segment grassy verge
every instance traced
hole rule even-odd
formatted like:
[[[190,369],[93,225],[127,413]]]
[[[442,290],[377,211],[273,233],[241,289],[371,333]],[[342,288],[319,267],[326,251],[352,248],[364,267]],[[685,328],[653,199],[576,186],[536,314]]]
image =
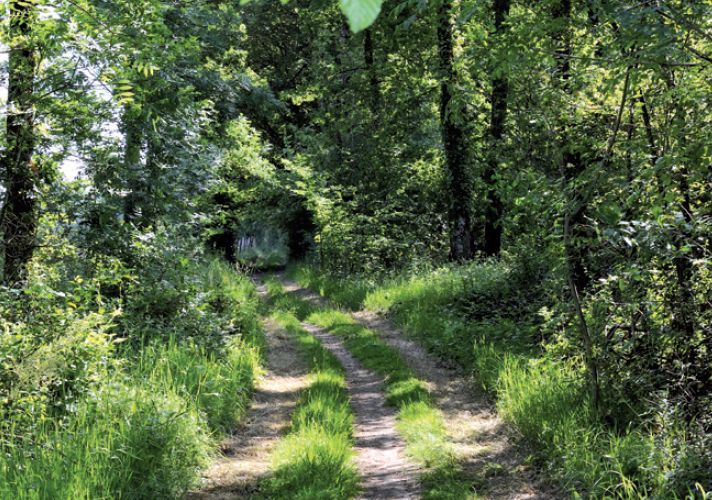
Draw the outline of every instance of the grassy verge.
[[[348,315],[333,309],[319,309],[293,295],[278,293],[282,285],[271,279],[268,283],[268,289],[274,290],[277,303],[294,312],[299,319],[325,328],[331,333],[344,339],[345,345],[368,369],[385,376],[386,403],[398,409],[398,430],[407,443],[407,455],[429,471],[422,477],[424,492],[422,498],[426,500],[461,500],[478,498],[474,492],[475,482],[463,476],[454,456],[445,431],[441,414],[433,405],[427,390],[400,358],[397,352],[378,338],[377,334],[359,325]]]
[[[278,310],[271,317],[295,338],[299,349],[309,363],[311,380],[309,387],[302,393],[296,407],[287,436],[279,442],[273,456],[272,474],[264,485],[264,497],[275,500],[286,499],[313,500],[343,500],[354,498],[359,492],[357,472],[353,464],[352,435],[353,419],[345,386],[345,373],[338,360],[323,347],[320,342],[302,328],[299,321],[292,313],[291,303],[280,284],[274,280],[268,280],[268,290],[273,303]]]
[[[308,266],[293,266],[287,271],[304,286],[310,286],[342,307],[385,312],[406,331],[436,355],[455,362],[476,374],[480,382],[496,399],[501,414],[537,452],[540,465],[575,497],[636,499],[681,498],[703,498],[702,487],[694,485],[695,478],[708,476],[686,455],[685,433],[657,433],[652,429],[632,424],[626,428],[611,428],[591,413],[584,401],[582,362],[575,357],[557,357],[555,352],[546,352],[537,346],[535,323],[518,322],[480,310],[475,314],[459,305],[464,295],[486,304],[494,295],[505,305],[507,295],[516,292],[507,288],[506,277],[509,271],[505,264],[479,264],[468,267],[458,267],[378,282],[363,280],[333,279],[327,274]],[[346,333],[359,339],[367,335]]]
[[[249,403],[253,383],[260,370],[263,340],[256,316],[258,301],[250,282],[219,262],[211,262],[193,276],[202,288],[191,298],[193,307],[178,316],[157,320],[147,315],[121,319],[118,313],[76,311],[76,305],[61,314],[68,327],[43,344],[37,343],[22,360],[2,356],[22,326],[6,324],[5,334],[0,334],[0,358],[14,378],[0,380],[0,500],[174,499],[200,484],[200,471],[209,464],[221,431],[233,428]]]

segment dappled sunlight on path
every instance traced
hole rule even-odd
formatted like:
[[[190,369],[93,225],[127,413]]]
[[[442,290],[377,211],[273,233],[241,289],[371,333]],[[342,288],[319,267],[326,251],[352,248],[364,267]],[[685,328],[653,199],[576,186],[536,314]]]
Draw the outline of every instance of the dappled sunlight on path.
[[[251,408],[234,435],[221,443],[221,452],[223,456],[205,473],[206,487],[198,492],[192,492],[187,495],[188,500],[230,500],[251,498],[257,493],[258,481],[268,473],[270,464],[269,455],[290,422],[290,418],[300,393],[308,384],[307,368],[296,352],[287,335],[277,326],[268,320],[264,325],[268,348],[267,361],[267,372],[257,385]]]
[[[429,354],[420,346],[408,338],[384,317],[369,312],[361,311],[353,314],[354,318],[365,327],[379,333],[379,338],[398,351],[400,356],[417,377],[425,382],[437,406],[442,412],[447,432],[453,445],[458,461],[466,473],[481,486],[477,490],[480,498],[495,500],[549,500],[561,497],[550,489],[535,470],[526,464],[525,451],[514,444],[510,437],[512,432],[497,415],[495,406],[477,386],[476,382],[455,367],[447,365]]]

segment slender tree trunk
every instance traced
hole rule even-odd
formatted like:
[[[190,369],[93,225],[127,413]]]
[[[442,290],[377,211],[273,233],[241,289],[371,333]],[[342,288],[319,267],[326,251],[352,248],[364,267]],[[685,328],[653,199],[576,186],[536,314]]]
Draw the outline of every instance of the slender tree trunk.
[[[3,161],[5,180],[5,201],[2,212],[1,226],[4,249],[4,272],[3,279],[6,284],[18,285],[25,279],[27,265],[31,258],[36,244],[36,201],[34,192],[37,178],[33,158],[35,145],[34,128],[33,93],[36,63],[36,56],[31,40],[33,24],[36,14],[33,2],[10,2],[10,35],[13,40],[9,55],[9,75],[7,108],[8,112],[6,121],[8,146]]]
[[[341,26],[339,39],[340,47],[338,59],[338,63],[341,69],[338,106],[341,110],[340,114],[342,118],[338,124],[336,134],[336,140],[338,151],[338,162],[343,165],[347,162],[348,154],[351,143],[351,135],[348,131],[350,127],[346,119],[348,115],[348,108],[346,96],[347,89],[350,79],[350,65],[348,60],[348,44],[351,37],[351,32],[348,25],[345,21]]]
[[[129,180],[127,184],[127,193],[123,201],[124,223],[135,222],[138,216],[138,212],[140,203],[141,189],[140,183],[136,182],[136,177],[140,175],[141,163],[142,132],[139,118],[130,108],[126,107],[122,119],[122,131],[124,134],[124,165],[125,174]]]
[[[564,189],[573,184],[564,219],[564,255],[566,266],[567,281],[582,337],[592,406],[597,410],[600,404],[598,364],[594,344],[584,313],[580,293],[588,287],[590,280],[584,265],[587,241],[588,236],[584,227],[586,211],[588,207],[589,195],[576,186],[576,180],[585,172],[587,165],[582,158],[580,152],[570,152],[567,142],[571,139],[570,124],[563,120],[560,126],[564,144],[564,150],[561,167]],[[556,77],[563,92],[569,94],[572,90],[570,85],[571,71],[570,57],[571,53],[571,38],[572,0],[559,0],[552,8],[553,27],[552,38],[556,46]],[[597,22],[596,14],[589,11],[589,18]],[[615,135],[609,144],[609,154],[615,140]],[[621,124],[619,116],[617,127]]]
[[[696,329],[694,295],[694,286],[692,282],[693,272],[691,258],[700,258],[694,249],[689,256],[679,255],[674,258],[674,262],[678,284],[678,295],[675,307],[675,326],[684,332],[685,338],[691,346],[694,342],[694,333]],[[675,245],[678,251],[694,238],[694,234],[685,227],[694,227],[694,223],[688,178],[689,172],[686,164],[681,160],[680,164],[672,176],[683,198],[680,207],[686,224],[681,227],[680,232],[676,237]],[[667,88],[673,93],[674,121],[680,129],[683,129],[687,118],[687,113],[676,94],[675,74],[671,71],[665,75]],[[687,362],[691,364],[696,355],[696,349],[690,347],[687,351]]]
[[[472,254],[470,241],[472,220],[471,207],[472,192],[470,175],[468,171],[466,138],[461,121],[458,122],[456,94],[457,78],[454,66],[454,48],[452,18],[453,0],[442,0],[439,12],[439,20],[437,32],[441,78],[440,116],[442,141],[444,150],[445,167],[447,176],[448,193],[450,197],[449,215],[450,229],[450,259],[457,261],[471,260]]]
[[[501,249],[502,227],[500,222],[503,212],[503,203],[497,191],[495,175],[499,167],[499,157],[501,153],[502,141],[505,131],[505,124],[507,112],[507,102],[509,87],[509,81],[506,75],[492,78],[492,94],[490,134],[491,140],[490,144],[489,159],[483,177],[484,182],[487,188],[487,205],[485,213],[484,244],[485,256],[498,256]],[[499,37],[502,44],[501,36],[506,29],[505,20],[509,13],[510,5],[510,0],[495,0],[493,6],[495,21],[495,36]]]
[[[650,155],[651,166],[654,168],[660,156],[660,154],[656,146],[653,129],[651,115],[647,105],[645,95],[642,90],[638,99],[642,107],[643,118]]]
[[[380,92],[376,72],[373,37],[372,32],[372,28],[369,28],[364,31],[364,62],[369,78],[369,85],[371,93],[371,110],[375,117],[378,113],[378,109],[380,104]]]

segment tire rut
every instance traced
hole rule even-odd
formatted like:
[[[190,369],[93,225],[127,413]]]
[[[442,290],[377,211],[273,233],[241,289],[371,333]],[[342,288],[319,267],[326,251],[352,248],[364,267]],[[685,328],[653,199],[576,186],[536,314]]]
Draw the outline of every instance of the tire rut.
[[[541,471],[527,463],[528,449],[516,442],[513,430],[502,421],[497,412],[496,406],[471,376],[458,367],[449,365],[430,354],[415,341],[409,338],[395,325],[385,317],[365,310],[350,313],[361,325],[377,333],[382,340],[397,351],[406,364],[416,376],[425,383],[443,417],[447,433],[452,443],[458,462],[467,476],[481,486],[477,488],[478,499],[487,500],[553,500],[566,497],[544,480]],[[278,275],[287,290],[297,294],[305,300],[322,307],[335,307],[329,300],[308,289],[302,288],[294,281]]]
[[[289,424],[300,393],[309,383],[307,367],[295,349],[290,338],[281,328],[269,321],[264,321],[264,327],[267,344],[267,368],[265,374],[256,385],[251,408],[233,435],[222,442],[220,447],[222,456],[204,475],[207,484],[202,490],[189,492],[186,498],[190,500],[233,500],[253,498],[257,494],[259,481],[268,474],[270,466],[270,454]]]
[[[404,453],[405,444],[396,431],[396,412],[385,405],[385,395],[382,389],[384,379],[368,370],[344,347],[339,339],[328,333],[322,328],[303,322],[302,327],[315,337],[339,360],[346,372],[347,387],[355,420],[354,430],[356,458],[356,464],[360,472],[363,490],[358,500],[416,500],[419,496],[419,484],[416,473],[417,468],[407,460]]]
[[[455,367],[448,366],[430,354],[413,340],[407,338],[400,329],[386,319],[371,312],[360,311],[351,314],[361,325],[379,334],[379,338],[398,351],[402,359],[418,378],[425,382],[443,416],[447,432],[453,444],[458,461],[467,475],[481,483],[483,487],[478,489],[479,498],[490,500],[551,500],[561,497],[543,480],[540,472],[526,463],[527,450],[515,444],[511,438],[513,432],[498,415],[496,407],[482,390],[478,390],[476,382]]]
[[[355,420],[354,430],[356,458],[356,464],[360,472],[363,491],[357,500],[417,500],[420,495],[420,486],[418,478],[418,468],[405,457],[405,443],[396,430],[396,411],[385,405],[385,393],[382,389],[384,378],[364,368],[360,361],[351,354],[343,345],[340,339],[328,333],[325,329],[302,322],[302,327],[315,337],[339,360],[346,372],[347,387]],[[310,290],[301,287],[295,282],[280,274],[276,276],[288,292],[296,294],[299,298],[323,307],[328,305],[328,301]]]

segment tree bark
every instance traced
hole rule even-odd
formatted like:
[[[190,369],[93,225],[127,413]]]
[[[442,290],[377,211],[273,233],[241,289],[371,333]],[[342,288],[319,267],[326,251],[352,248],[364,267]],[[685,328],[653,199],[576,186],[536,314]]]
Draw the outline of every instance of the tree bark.
[[[364,31],[364,62],[369,78],[369,85],[371,93],[371,110],[374,115],[377,115],[380,102],[380,92],[376,72],[373,37],[372,32],[372,28],[369,28]]]
[[[136,179],[141,173],[142,168],[141,159],[141,150],[143,142],[143,131],[141,130],[140,117],[127,106],[124,110],[122,121],[122,131],[124,134],[124,150],[123,167],[128,180],[126,187],[128,191],[123,201],[123,219],[124,223],[131,223],[136,222],[140,208],[141,188],[140,184]]]
[[[450,231],[450,259],[456,261],[463,261],[471,259],[472,253],[470,242],[471,236],[472,215],[470,206],[472,193],[470,176],[468,171],[466,138],[461,121],[457,120],[456,97],[457,77],[454,66],[454,48],[452,18],[453,0],[442,0],[439,11],[439,21],[437,31],[441,79],[440,114],[441,135],[443,144],[448,193],[450,197],[449,213]]]
[[[26,277],[27,265],[31,259],[36,243],[36,208],[35,189],[37,174],[33,159],[35,146],[33,96],[36,65],[36,54],[31,40],[33,25],[36,15],[34,4],[29,2],[10,2],[10,38],[16,42],[10,47],[9,60],[9,73],[6,129],[8,145],[3,162],[5,178],[5,200],[0,223],[4,249],[3,279],[6,284],[14,286],[22,283]]]
[[[497,191],[495,175],[499,167],[499,155],[505,131],[505,124],[507,112],[507,103],[509,87],[509,79],[505,74],[492,78],[492,89],[490,135],[491,140],[488,162],[483,177],[487,190],[487,204],[485,213],[484,244],[485,256],[496,256],[500,254],[503,229],[501,223],[501,219],[503,212],[503,203]],[[510,0],[495,0],[493,6],[495,21],[495,36],[501,37],[506,27],[504,23],[510,8]]]

